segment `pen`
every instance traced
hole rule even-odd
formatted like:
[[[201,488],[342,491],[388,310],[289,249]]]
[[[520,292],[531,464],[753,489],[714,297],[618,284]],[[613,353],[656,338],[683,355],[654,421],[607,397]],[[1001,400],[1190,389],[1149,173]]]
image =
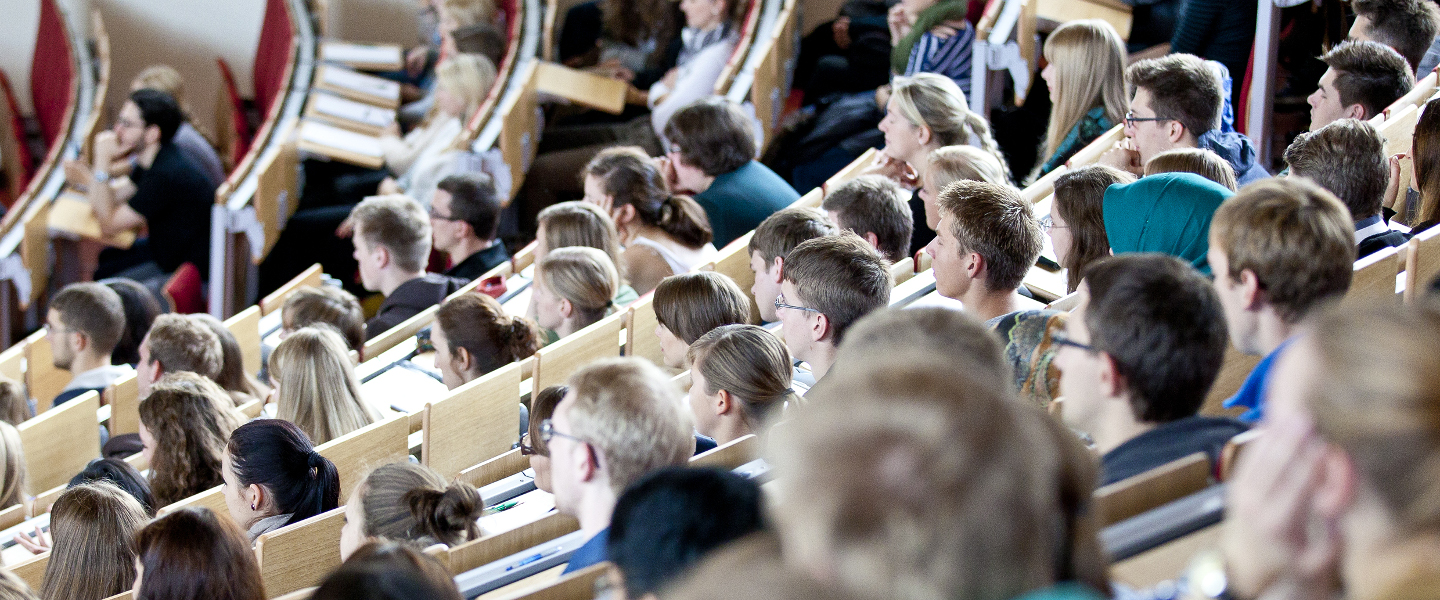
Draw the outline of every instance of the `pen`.
[[[517,500],[507,502],[494,506],[491,510],[495,512],[501,512],[512,508],[516,506],[520,502]]]
[[[538,553],[522,559],[517,563],[506,568],[507,572],[535,563],[547,557],[558,553],[561,549],[557,549],[544,553]]]

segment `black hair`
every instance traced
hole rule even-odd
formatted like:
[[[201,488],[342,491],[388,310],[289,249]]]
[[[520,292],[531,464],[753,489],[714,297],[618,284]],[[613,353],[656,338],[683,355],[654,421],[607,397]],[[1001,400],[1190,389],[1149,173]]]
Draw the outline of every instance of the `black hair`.
[[[185,116],[177,101],[171,95],[158,90],[146,88],[134,91],[129,95],[129,100],[135,104],[139,110],[146,126],[157,126],[160,131],[160,144],[170,143],[179,127],[185,122]]]
[[[157,503],[147,479],[131,465],[117,458],[103,458],[90,461],[86,468],[69,481],[67,488],[98,481],[107,481],[133,497],[142,505],[148,515],[152,516],[156,513]]]
[[[497,232],[502,204],[492,178],[488,174],[481,172],[469,172],[450,175],[441,180],[436,188],[451,194],[450,217],[470,224],[476,236],[482,240],[490,240],[495,238]]]
[[[292,524],[336,508],[339,504],[339,477],[335,465],[317,452],[304,432],[291,422],[278,419],[261,419],[242,425],[231,434],[228,449],[233,470],[241,486],[261,485],[269,491],[279,514],[292,513],[286,525]]]
[[[461,596],[452,577],[436,559],[422,552],[392,541],[370,542],[356,550],[354,554],[326,578],[313,595],[312,600],[407,600],[417,598],[436,600],[460,600]]]
[[[607,544],[608,558],[623,572],[627,597],[636,598],[648,593],[656,593],[713,550],[764,528],[760,489],[753,481],[721,469],[707,468],[671,467],[652,472],[629,487],[618,500],[613,513]]]
[[[133,366],[139,364],[139,347],[156,317],[164,311],[159,302],[149,290],[134,280],[125,278],[110,278],[99,281],[119,294],[125,318],[125,326],[120,339],[112,353],[112,364],[129,364]]]

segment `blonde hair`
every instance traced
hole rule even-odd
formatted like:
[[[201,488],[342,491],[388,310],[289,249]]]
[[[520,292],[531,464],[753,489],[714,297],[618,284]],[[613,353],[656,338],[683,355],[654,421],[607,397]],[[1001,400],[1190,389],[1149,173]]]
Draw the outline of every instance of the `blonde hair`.
[[[642,476],[661,467],[686,465],[695,448],[693,417],[674,383],[651,362],[637,358],[612,358],[594,362],[572,375],[567,383],[575,401],[568,413],[572,435],[596,447],[602,456],[611,487],[617,496]]]
[[[480,536],[478,520],[484,509],[479,493],[471,485],[458,481],[447,485],[445,479],[428,467],[407,462],[399,462],[380,466],[369,473],[356,491],[364,517],[362,529],[367,537],[379,537],[409,544],[420,549],[439,543],[453,546]]]
[[[1171,172],[1180,172],[1196,174],[1228,188],[1233,192],[1238,189],[1238,183],[1232,166],[1212,150],[1197,148],[1182,148],[1164,151],[1154,156],[1145,166],[1145,176]]]
[[[604,252],[590,247],[566,247],[553,250],[536,267],[535,277],[556,296],[570,301],[575,307],[580,328],[601,320],[613,306],[613,299],[620,284],[614,264]]]
[[[1005,164],[990,152],[969,145],[955,145],[938,148],[928,153],[926,173],[934,184],[936,194],[952,183],[963,180],[975,180],[1000,185],[1008,184]]]
[[[743,423],[750,432],[756,432],[770,415],[787,402],[798,400],[798,396],[791,387],[793,375],[791,357],[785,344],[773,334],[761,327],[742,324],[720,326],[704,334],[690,346],[689,357],[692,367],[702,375],[705,381],[707,394],[714,395],[723,389],[730,393],[738,402]]]
[[[612,217],[595,205],[582,201],[568,201],[555,204],[544,209],[537,215],[537,227],[542,224],[546,230],[544,239],[547,250],[576,246],[586,246],[599,249],[606,253],[624,280],[623,263],[620,259],[619,237]]]
[[[496,4],[491,0],[443,0],[441,8],[455,24],[458,29],[484,23],[490,24],[495,22],[498,12]]]
[[[278,389],[278,418],[292,422],[308,435],[314,444],[319,445],[379,421],[379,414],[363,399],[346,343],[331,327],[321,325],[301,328],[281,342],[270,355],[270,371]]]
[[[45,600],[67,600],[108,598],[131,588],[135,580],[134,555],[131,541],[149,519],[145,509],[134,497],[109,482],[95,482],[72,487],[61,494],[51,509],[51,532],[53,543],[41,588],[41,598]]]
[[[0,600],[35,600],[38,598],[28,584],[9,570],[4,569],[0,569]]]
[[[891,97],[901,116],[915,126],[927,128],[940,146],[967,145],[972,137],[978,138],[980,148],[994,156],[1004,169],[1006,183],[1010,178],[1010,172],[988,123],[984,118],[969,109],[962,91],[951,78],[932,73],[922,73],[911,76],[898,76],[893,79]]]
[[[179,104],[184,105],[184,83],[183,78],[177,70],[169,65],[157,64],[144,68],[132,81],[132,88],[147,89],[152,89],[163,92],[169,95]]]
[[[435,68],[437,84],[444,87],[449,93],[465,101],[465,108],[460,119],[469,119],[478,109],[487,96],[497,77],[496,67],[489,58],[479,54],[466,54],[462,53],[448,58],[438,64]]]
[[[1043,55],[1054,67],[1057,100],[1052,111],[1046,135],[1045,157],[1054,155],[1067,135],[1091,108],[1102,107],[1111,123],[1122,123],[1128,104],[1125,89],[1126,50],[1124,43],[1110,23],[1097,19],[1085,19],[1064,23],[1050,35],[1044,46]]]
[[[24,487],[26,483],[26,466],[22,444],[18,431],[11,423],[0,422],[0,451],[4,451],[0,461],[3,465],[3,481],[0,481],[0,509],[8,508],[19,504],[22,500]]]

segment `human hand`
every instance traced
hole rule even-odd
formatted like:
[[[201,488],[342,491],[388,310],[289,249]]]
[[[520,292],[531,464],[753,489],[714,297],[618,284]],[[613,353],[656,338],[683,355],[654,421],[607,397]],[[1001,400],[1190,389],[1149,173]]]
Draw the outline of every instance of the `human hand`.
[[[890,31],[892,43],[897,42],[908,34],[911,26],[911,21],[902,4],[897,4],[891,7],[887,13],[887,25]]]
[[[92,169],[80,161],[74,160],[64,160],[63,167],[67,184],[78,189],[87,189],[96,183],[94,177]]]
[[[891,94],[891,89],[888,83],[877,88],[875,92],[875,99],[877,107],[882,110],[885,110],[888,104],[888,100]]]
[[[33,538],[21,530],[15,534],[15,539],[16,543],[35,555],[43,554],[51,549],[52,544],[48,534],[42,531],[37,524]]]
[[[377,195],[385,195],[400,194],[404,192],[393,177],[386,177],[378,184]]]
[[[429,48],[425,46],[417,46],[409,51],[406,55],[404,61],[406,74],[413,78],[417,77],[422,73],[428,61],[429,52]]]
[[[1144,166],[1141,162],[1139,152],[1134,150],[1128,139],[1117,141],[1112,148],[1101,155],[1097,162],[1101,164],[1125,171],[1139,177],[1144,176]]]
[[[652,159],[663,177],[669,189],[676,192],[678,185],[678,177],[673,163],[668,156],[660,156]]]
[[[353,218],[348,217],[336,228],[335,233],[336,237],[343,238],[349,238],[353,235],[354,227],[354,223]]]
[[[966,27],[966,22],[962,20],[960,21],[948,21],[936,26],[928,32],[940,39],[947,39],[956,35]]]
[[[662,78],[661,82],[668,88],[673,90],[678,80],[679,74],[679,67],[670,69]]]
[[[849,28],[851,21],[849,17],[844,16],[840,16],[832,23],[832,32],[834,41],[839,49],[843,50],[848,49],[852,42],[849,32]]]
[[[107,168],[119,153],[119,142],[118,137],[113,130],[106,130],[96,134],[93,146],[94,160],[94,168]]]
[[[1404,152],[1388,157],[1389,171],[1390,175],[1384,195],[1382,206],[1389,208],[1399,213],[1398,201],[1404,196],[1403,190],[1408,189],[1408,182],[1402,182],[1402,162],[1407,161],[1409,157]]]

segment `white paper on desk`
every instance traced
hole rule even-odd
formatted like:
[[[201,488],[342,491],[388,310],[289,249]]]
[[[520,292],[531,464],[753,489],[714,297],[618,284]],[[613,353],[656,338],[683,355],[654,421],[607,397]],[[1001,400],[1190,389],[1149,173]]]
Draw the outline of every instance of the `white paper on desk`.
[[[321,47],[322,60],[345,63],[374,64],[394,64],[402,61],[400,48],[395,46],[371,45],[345,43],[341,42],[326,42]]]
[[[423,410],[426,403],[437,401],[445,397],[448,390],[444,384],[425,374],[410,368],[395,366],[362,385],[362,396],[374,406],[394,407],[409,413],[417,413]]]
[[[326,124],[313,121],[304,121],[300,129],[300,140],[314,144],[378,158],[382,157],[382,151],[379,138],[354,132]]]
[[[398,97],[400,88],[399,83],[347,69],[330,66],[323,68],[322,82],[334,86],[383,98],[391,98]]]
[[[316,113],[383,128],[387,126],[394,121],[395,113],[394,109],[384,109],[331,94],[321,93],[316,93],[311,96],[310,101]]]
[[[517,503],[513,507],[499,513],[488,510],[478,521],[483,534],[487,536],[500,534],[534,522],[547,515],[555,508],[553,495],[537,489],[526,493],[515,499]]]

